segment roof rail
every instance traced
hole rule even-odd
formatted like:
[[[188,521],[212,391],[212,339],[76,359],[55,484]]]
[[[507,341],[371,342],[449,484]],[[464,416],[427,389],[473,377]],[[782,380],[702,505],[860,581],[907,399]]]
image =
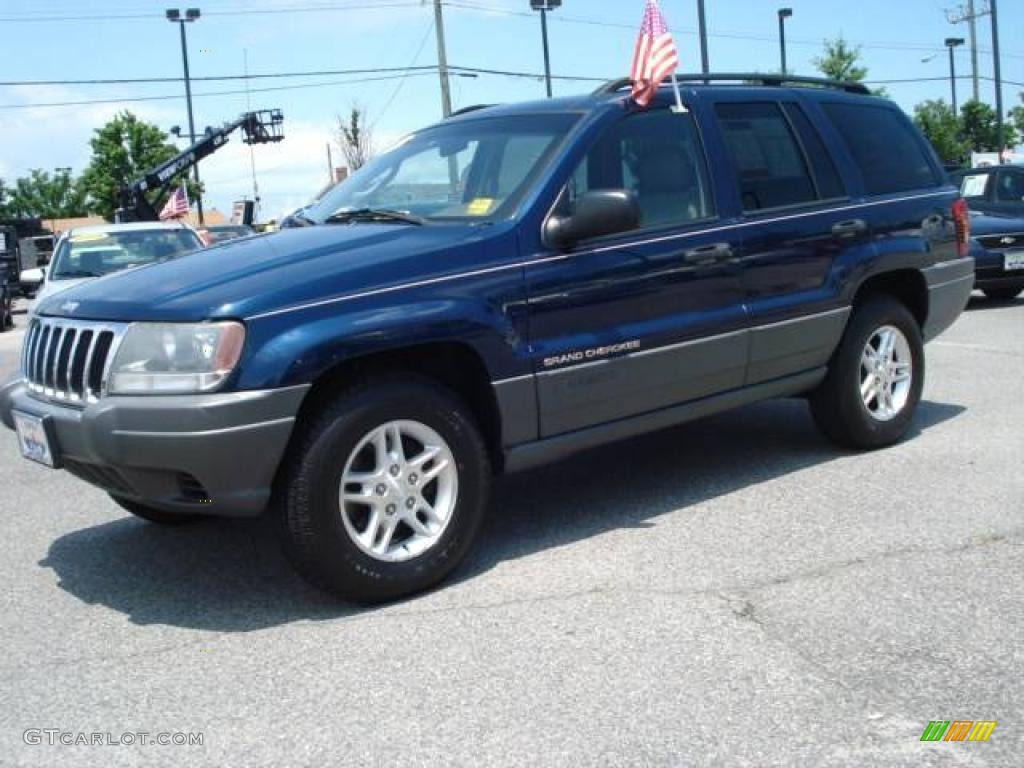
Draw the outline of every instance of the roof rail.
[[[751,84],[780,87],[792,85],[831,88],[862,95],[871,95],[871,90],[861,83],[849,81],[839,81],[823,78],[775,74],[751,73],[709,73],[707,74],[676,74],[676,80],[681,83],[703,83],[707,84],[732,81],[741,84]],[[616,93],[632,83],[629,78],[621,78],[602,85],[595,91],[595,95]],[[662,82],[671,83],[671,75]]]
[[[452,112],[449,116],[449,118],[496,106],[495,104],[479,104],[465,107]]]

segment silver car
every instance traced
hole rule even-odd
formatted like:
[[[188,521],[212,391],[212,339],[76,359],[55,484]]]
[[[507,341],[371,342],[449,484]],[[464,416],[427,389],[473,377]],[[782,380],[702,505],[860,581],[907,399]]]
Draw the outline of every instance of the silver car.
[[[195,231],[181,222],[138,222],[123,224],[107,224],[77,228],[63,233],[57,243],[42,286],[30,308],[30,313],[43,300],[83,282],[103,277],[123,270],[173,258],[203,247],[203,242]]]

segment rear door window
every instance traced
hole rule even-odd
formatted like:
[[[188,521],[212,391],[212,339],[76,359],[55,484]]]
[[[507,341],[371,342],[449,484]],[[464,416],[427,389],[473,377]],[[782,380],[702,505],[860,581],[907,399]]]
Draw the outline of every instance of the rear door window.
[[[841,135],[862,175],[867,195],[878,195],[903,192],[937,186],[941,183],[939,176],[929,159],[924,142],[906,116],[898,109],[882,106],[833,102],[822,104],[823,109]]]
[[[778,104],[774,102],[752,103],[721,103],[716,106],[716,112],[739,184],[743,209],[747,212],[811,203],[819,199],[806,159],[789,123]]]

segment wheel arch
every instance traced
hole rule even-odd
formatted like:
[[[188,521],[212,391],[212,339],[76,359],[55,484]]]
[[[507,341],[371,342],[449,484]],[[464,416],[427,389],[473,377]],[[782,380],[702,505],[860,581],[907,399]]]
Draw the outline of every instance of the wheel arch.
[[[858,285],[852,300],[854,308],[872,296],[887,295],[897,299],[906,306],[918,323],[919,327],[924,328],[928,318],[929,308],[929,297],[927,281],[919,269],[911,268],[902,268],[873,274],[869,276]]]

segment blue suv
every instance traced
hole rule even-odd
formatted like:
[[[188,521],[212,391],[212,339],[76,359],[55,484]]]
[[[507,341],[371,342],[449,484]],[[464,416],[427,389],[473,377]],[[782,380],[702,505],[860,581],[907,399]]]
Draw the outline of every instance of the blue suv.
[[[926,142],[898,107],[854,85],[745,75],[686,79],[684,111],[675,110],[667,87],[646,111],[630,102],[627,82],[611,83],[588,96],[476,109],[410,135],[276,233],[231,242],[71,289],[42,303],[25,336],[20,376],[0,390],[0,413],[27,457],[63,469],[105,490],[123,508],[151,522],[179,523],[209,515],[276,515],[286,551],[304,576],[330,591],[366,602],[389,599],[437,584],[466,556],[485,512],[493,473],[523,470],[595,446],[768,398],[806,396],[815,423],[839,445],[864,450],[893,444],[908,431],[921,395],[925,369],[924,344],[952,324],[965,306],[974,280],[967,209]]]

